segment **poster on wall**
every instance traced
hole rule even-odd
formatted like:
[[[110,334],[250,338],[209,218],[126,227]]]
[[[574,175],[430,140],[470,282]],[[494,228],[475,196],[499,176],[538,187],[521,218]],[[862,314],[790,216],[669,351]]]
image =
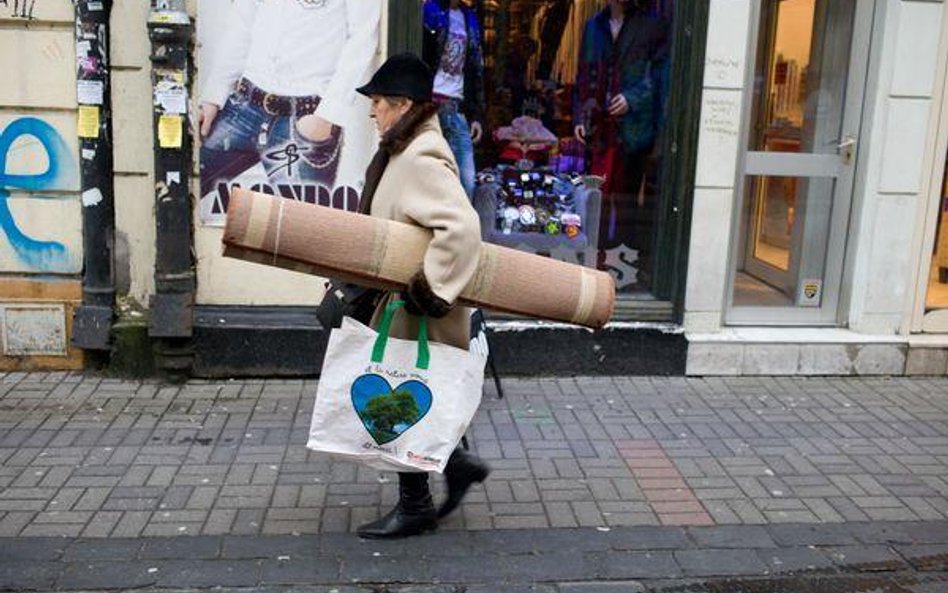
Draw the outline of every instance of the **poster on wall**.
[[[223,226],[231,189],[241,187],[311,203],[356,210],[364,176],[376,139],[369,115],[369,102],[354,90],[368,79],[378,63],[381,2],[362,0],[199,0],[198,38],[200,161],[200,215],[204,225]]]

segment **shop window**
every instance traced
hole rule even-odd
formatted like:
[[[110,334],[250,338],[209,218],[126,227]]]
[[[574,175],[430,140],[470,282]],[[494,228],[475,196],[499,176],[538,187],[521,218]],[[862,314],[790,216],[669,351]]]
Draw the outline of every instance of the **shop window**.
[[[940,205],[936,233],[936,237],[926,300],[926,310],[943,309],[948,308],[948,217],[945,212],[948,208],[948,155],[946,155],[945,168],[945,174],[943,178]]]
[[[673,0],[489,0],[472,5],[482,28],[484,76],[484,104],[476,116],[484,134],[474,150],[476,172],[471,193],[487,241],[607,271],[615,278],[619,292],[652,299],[657,240],[656,221],[665,193],[661,185],[663,135],[667,114],[673,10]],[[433,14],[464,3],[430,0],[425,3],[426,39],[435,39]],[[458,103],[468,122],[472,119],[469,95]]]

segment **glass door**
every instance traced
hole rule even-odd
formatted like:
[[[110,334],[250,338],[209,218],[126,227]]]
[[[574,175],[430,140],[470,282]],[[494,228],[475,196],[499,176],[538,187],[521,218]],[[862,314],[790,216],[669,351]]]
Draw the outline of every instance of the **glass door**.
[[[727,322],[733,324],[835,324],[852,190],[871,27],[873,0],[758,0],[757,43],[741,190],[740,222],[731,277],[731,291]]]

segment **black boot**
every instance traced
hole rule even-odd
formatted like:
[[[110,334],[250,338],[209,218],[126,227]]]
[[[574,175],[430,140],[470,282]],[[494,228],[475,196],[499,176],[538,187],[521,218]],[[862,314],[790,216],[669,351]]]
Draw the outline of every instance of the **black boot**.
[[[435,528],[437,524],[437,515],[430,492],[427,473],[399,473],[399,500],[393,510],[383,517],[360,527],[357,532],[360,537],[373,539],[390,538],[398,538],[416,535]]]
[[[459,504],[472,484],[484,481],[490,472],[489,466],[479,458],[463,449],[458,447],[452,454],[445,467],[444,473],[447,485],[447,498],[438,512],[438,517],[442,518],[452,512]]]

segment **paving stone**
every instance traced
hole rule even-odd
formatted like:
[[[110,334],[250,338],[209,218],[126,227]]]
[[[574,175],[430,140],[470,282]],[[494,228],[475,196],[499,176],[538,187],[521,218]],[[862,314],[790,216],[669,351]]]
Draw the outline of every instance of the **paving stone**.
[[[157,571],[149,570],[157,567],[153,564],[139,561],[83,561],[68,564],[64,567],[58,582],[61,586],[67,585],[71,589],[136,589],[155,585],[159,580],[160,566]]]
[[[573,583],[561,584],[557,587],[558,593],[643,593],[646,591],[645,586],[641,583],[633,581],[622,581],[624,582],[601,583]]]
[[[940,545],[901,545],[895,546],[895,550],[915,569],[921,571],[944,571],[948,570],[948,544]]]
[[[685,575],[706,577],[715,576],[733,576],[738,575],[745,576],[766,574],[767,567],[757,555],[749,553],[745,550],[724,550],[702,549],[700,550],[687,550],[674,552],[675,559],[680,565]]]
[[[373,555],[368,555],[361,557],[353,552],[345,556],[339,565],[339,579],[344,582],[365,583],[415,582],[420,583],[430,583],[433,579],[429,568],[430,564],[428,560],[419,556],[408,556],[393,558],[378,557]],[[308,561],[307,566],[311,565]]]
[[[18,535],[22,532],[23,528],[30,524],[30,523],[37,513],[30,511],[12,511],[5,514],[0,521],[0,538],[13,537]]]
[[[939,527],[945,525],[944,521],[940,523],[928,522],[924,524],[914,523],[866,522],[868,523],[848,523],[846,529],[862,544],[891,544],[896,543],[909,544],[917,542],[917,536],[924,534],[935,534],[938,539]],[[944,535],[948,537],[948,530],[943,530]]]
[[[578,523],[581,527],[594,527],[604,525],[605,521],[597,504],[593,501],[578,501],[570,503],[575,517]]]
[[[151,517],[151,513],[146,511],[125,511],[110,535],[113,537],[136,537],[140,535]]]
[[[525,529],[546,528],[550,526],[548,520],[545,515],[509,516],[497,516],[493,518],[493,524],[496,529]]]
[[[275,559],[281,556],[288,556],[292,558],[307,557],[313,557],[321,547],[318,539],[312,536],[297,537],[293,536],[250,537],[244,536],[228,536],[221,539],[220,557],[226,559]]]
[[[110,561],[132,560],[137,557],[142,546],[141,540],[133,539],[121,539],[117,538],[108,540],[98,539],[78,539],[73,541],[64,552],[63,559],[68,562],[78,562],[91,560]]]
[[[639,526],[627,529],[617,529],[607,533],[607,538],[614,550],[661,550],[689,548],[693,546],[684,528],[675,527]]]
[[[771,574],[792,573],[807,571],[825,570],[834,566],[834,562],[829,555],[816,548],[806,547],[785,547],[781,548],[770,548],[756,551],[757,555],[766,566]]]
[[[573,515],[572,510],[568,502],[546,502],[544,505],[551,527],[556,528],[563,528],[578,527],[578,523]]]
[[[78,537],[82,532],[84,525],[80,523],[32,523],[24,528],[19,536],[24,537],[61,537],[65,538],[72,537]]]
[[[842,516],[845,521],[869,521],[869,516],[861,509],[854,504],[849,498],[838,497],[834,497],[826,500],[829,505]]]
[[[265,510],[261,508],[256,508],[252,509],[238,509],[232,527],[232,533],[241,535],[256,534],[260,532],[264,520]]]
[[[99,511],[94,514],[92,518],[86,525],[81,535],[88,538],[104,538],[109,536],[124,513],[117,511]]]
[[[499,562],[488,562],[481,558],[468,556],[468,557],[453,558],[449,561],[434,559],[429,561],[427,569],[432,581],[447,583],[479,583],[476,587],[464,588],[465,593],[480,591],[484,593],[492,593],[496,591],[501,591],[502,583],[506,578],[503,568]]]
[[[70,542],[61,538],[38,538],[0,538],[0,564],[8,562],[36,560],[34,561],[57,560],[62,558]]]
[[[153,469],[151,466],[139,465],[133,465],[123,474],[119,483],[119,486],[124,487],[137,487],[145,485]]]
[[[878,521],[918,521],[920,517],[913,512],[908,508],[900,507],[898,508],[870,508],[864,509],[866,514],[871,520]]]
[[[865,572],[890,572],[908,568],[908,564],[902,558],[889,548],[884,546],[866,546],[836,546],[823,549],[837,565],[847,569],[852,569]]]
[[[197,536],[193,537],[167,538],[147,538],[139,553],[139,557],[144,560],[178,560],[215,559],[221,555],[222,537]]]
[[[562,589],[553,585],[533,584],[529,585],[525,584],[507,584],[491,583],[489,584],[480,584],[464,587],[464,593],[556,593]],[[426,589],[413,587],[408,589],[396,588],[392,593],[429,593]],[[431,593],[457,593],[458,589],[452,586],[450,591],[441,592],[437,587],[433,588]]]
[[[260,582],[261,566],[256,562],[238,562],[223,560],[178,560],[174,561],[163,561],[158,564],[157,581],[157,587],[185,587],[189,588],[222,587],[252,587]]]
[[[696,527],[688,529],[687,533],[694,539],[699,548],[772,548],[777,546],[769,533],[763,526],[718,526],[714,527]]]
[[[591,554],[592,560],[596,566],[596,575],[601,579],[639,579],[672,578],[683,575],[682,568],[676,561],[672,552],[657,551],[653,552],[608,552]]]
[[[36,561],[17,560],[0,562],[0,589],[17,591],[22,590],[49,591],[54,589],[54,585],[61,569],[59,563],[47,561]]]
[[[852,545],[857,543],[856,537],[843,526],[825,525],[810,525],[788,524],[786,525],[771,525],[766,528],[775,542],[781,546],[795,546],[818,545],[822,546],[833,545]]]
[[[508,582],[541,582],[578,580],[596,572],[598,559],[581,553],[556,551],[538,555],[504,555],[499,559]]]

